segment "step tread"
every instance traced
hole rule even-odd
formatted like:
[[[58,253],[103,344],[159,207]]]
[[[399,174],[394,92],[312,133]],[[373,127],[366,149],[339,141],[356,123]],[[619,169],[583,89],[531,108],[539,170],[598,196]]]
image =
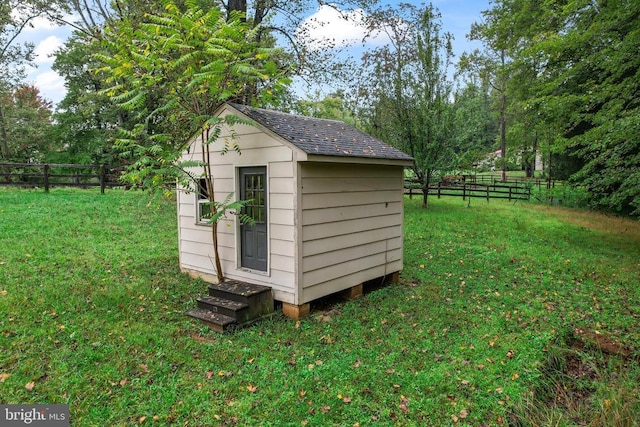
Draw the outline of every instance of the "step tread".
[[[218,297],[213,296],[209,295],[203,295],[199,297],[198,296],[197,300],[206,304],[225,308],[234,311],[238,311],[249,307],[249,304],[241,302]]]
[[[248,298],[252,296],[266,292],[271,291],[271,288],[267,286],[253,284],[239,281],[235,280],[227,280],[220,284],[211,284],[207,287],[211,290],[223,292],[241,296]]]
[[[227,326],[236,322],[233,318],[228,316],[213,312],[212,311],[200,308],[195,308],[186,312],[186,315],[196,319],[222,326],[223,328]]]

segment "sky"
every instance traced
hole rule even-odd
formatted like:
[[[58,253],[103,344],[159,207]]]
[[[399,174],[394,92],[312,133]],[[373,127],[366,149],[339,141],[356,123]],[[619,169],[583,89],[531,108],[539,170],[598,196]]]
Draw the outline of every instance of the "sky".
[[[63,99],[66,93],[64,81],[56,72],[51,69],[54,60],[53,53],[62,46],[71,33],[71,28],[55,26],[45,20],[40,19],[34,22],[33,28],[26,28],[20,39],[21,43],[28,40],[36,45],[36,68],[31,68],[26,81],[38,87],[43,98],[50,101],[55,105]],[[466,41],[466,36],[472,23],[481,21],[481,11],[489,9],[489,0],[432,0],[433,5],[442,13],[443,31],[448,32],[454,35],[453,47],[454,53],[457,57],[464,52],[471,50],[479,44]],[[341,20],[338,14],[327,6],[323,6],[317,10],[310,17],[325,23],[312,33],[316,37],[321,38],[326,37],[335,39],[339,42],[345,42],[349,40],[361,40],[364,30],[358,27],[352,22]],[[358,17],[358,11],[351,11],[351,17]],[[382,4],[399,2],[382,2]],[[418,5],[420,2],[411,1]]]

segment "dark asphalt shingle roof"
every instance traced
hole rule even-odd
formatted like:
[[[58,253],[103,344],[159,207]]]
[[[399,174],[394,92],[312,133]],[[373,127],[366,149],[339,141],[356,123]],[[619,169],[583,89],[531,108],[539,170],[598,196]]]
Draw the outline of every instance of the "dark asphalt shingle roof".
[[[360,131],[356,128],[339,121],[314,118],[251,107],[234,103],[229,103],[232,107],[299,148],[307,154],[333,156],[412,161],[412,157],[397,149],[390,146],[375,138]]]

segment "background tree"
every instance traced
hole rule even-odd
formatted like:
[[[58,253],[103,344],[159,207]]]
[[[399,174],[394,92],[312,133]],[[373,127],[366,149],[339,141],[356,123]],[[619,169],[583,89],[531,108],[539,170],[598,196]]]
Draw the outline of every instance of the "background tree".
[[[454,98],[454,119],[455,125],[452,130],[452,136],[456,139],[455,146],[458,159],[458,166],[462,169],[471,169],[481,163],[492,150],[497,136],[497,126],[492,109],[492,102],[489,88],[469,81],[465,86],[455,91]]]
[[[512,60],[508,68],[513,82],[510,92],[517,103],[522,129],[531,129],[530,133],[545,135],[555,158],[568,160],[580,170],[572,176],[572,181],[586,188],[593,207],[640,215],[640,103],[637,95],[640,91],[640,60],[637,53],[640,49],[640,4],[634,1],[590,2],[571,0],[564,2],[532,2],[521,0],[497,0],[485,15],[485,22],[477,34],[485,43],[501,42],[495,47],[504,48]]]
[[[49,140],[48,136],[51,123],[51,103],[41,97],[38,89],[33,86],[26,85],[18,88],[10,94],[6,94],[0,99],[0,103],[5,106],[3,110],[6,124],[5,128],[8,150],[13,161],[22,163],[42,161],[49,150]]]
[[[371,15],[370,28],[372,32],[385,32],[390,42],[367,53],[364,58],[369,83],[364,89],[366,100],[361,113],[363,117],[365,129],[373,135],[413,156],[415,160],[413,171],[417,179],[421,182],[423,194],[423,206],[427,206],[428,189],[430,181],[436,172],[452,168],[456,164],[455,149],[455,138],[451,138],[454,112],[451,100],[452,85],[447,76],[452,56],[451,35],[441,33],[440,15],[432,5],[421,8],[402,3],[397,9],[379,9]]]
[[[53,146],[57,148],[47,156],[47,160],[54,163],[99,164],[117,164],[121,161],[114,147],[117,127],[126,121],[128,114],[112,102],[107,95],[99,93],[104,87],[104,77],[92,71],[98,65],[92,56],[98,43],[89,41],[85,33],[76,32],[57,53],[53,68],[65,79],[67,91],[63,100],[58,104],[54,117],[54,123],[51,136]]]
[[[35,47],[33,43],[17,43],[18,36],[38,17],[46,17],[50,19],[56,19],[60,17],[64,9],[57,1],[41,0],[4,0],[0,5],[0,99],[13,99],[14,91],[22,85],[25,74],[25,66],[31,64]],[[7,128],[12,125],[8,120],[5,111],[6,106],[0,102],[0,158],[9,159],[15,155],[10,152]]]
[[[472,24],[468,38],[472,40],[478,40],[483,42],[484,46],[482,50],[477,49],[472,52],[463,54],[460,59],[458,65],[461,71],[470,73],[480,78],[482,82],[492,88],[494,97],[495,109],[498,113],[499,139],[499,147],[501,154],[501,180],[506,181],[507,157],[507,121],[508,99],[508,84],[510,77],[510,64],[513,47],[512,42],[512,28],[503,21],[510,10],[504,5],[512,0],[497,0],[492,9],[483,12],[483,22]]]
[[[340,90],[329,94],[321,99],[317,92],[315,98],[311,98],[295,100],[288,108],[292,111],[298,114],[313,117],[337,120],[347,123],[351,125],[355,125],[355,118],[350,108],[344,91]]]
[[[544,72],[538,76],[536,90],[529,102],[538,111],[552,110],[556,113],[555,122],[560,132],[556,139],[555,150],[571,154],[583,161],[584,166],[572,177],[573,181],[585,187],[594,207],[625,213],[640,215],[640,96],[640,58],[637,54],[640,50],[640,5],[637,1],[621,1],[596,3],[570,2],[559,12],[550,7],[543,11],[541,22],[555,24],[550,30],[557,30],[552,37],[539,37],[521,55],[522,64],[538,59],[544,66]]]

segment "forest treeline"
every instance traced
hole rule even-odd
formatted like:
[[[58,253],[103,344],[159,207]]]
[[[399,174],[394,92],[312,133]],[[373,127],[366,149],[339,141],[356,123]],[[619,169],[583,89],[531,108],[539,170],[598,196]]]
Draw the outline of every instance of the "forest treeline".
[[[126,179],[139,186],[157,186],[176,179],[168,167],[195,132],[220,125],[211,115],[222,102],[232,101],[297,113],[346,121],[414,156],[413,176],[426,184],[436,176],[454,171],[519,170],[565,180],[585,190],[591,207],[627,215],[640,215],[640,4],[636,1],[561,0],[557,1],[495,0],[469,29],[468,37],[479,42],[480,49],[453,55],[451,34],[444,31],[441,14],[433,4],[383,6],[373,0],[342,0],[328,5],[315,1],[167,0],[156,2],[94,0],[83,2],[72,1],[10,0],[0,7],[0,158],[4,161],[127,165]],[[56,53],[53,68],[66,80],[66,97],[55,107],[24,79],[26,67],[34,63],[34,44],[17,42],[19,34],[39,17],[73,27],[74,33]],[[363,26],[364,49],[351,50],[334,40],[312,40],[309,16],[322,4]]]

